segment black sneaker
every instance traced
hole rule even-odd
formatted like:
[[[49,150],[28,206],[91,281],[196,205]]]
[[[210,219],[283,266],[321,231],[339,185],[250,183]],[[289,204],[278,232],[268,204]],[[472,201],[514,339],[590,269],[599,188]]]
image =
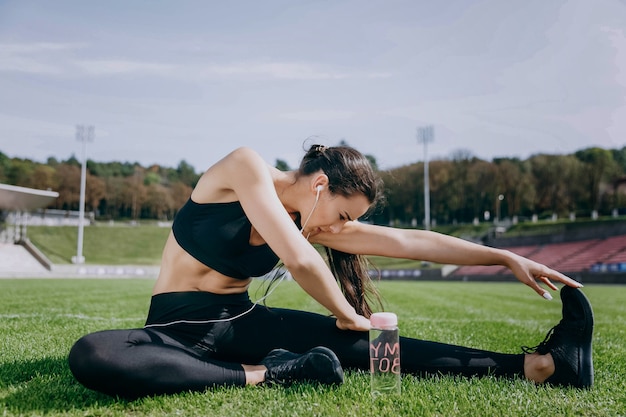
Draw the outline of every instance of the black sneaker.
[[[581,388],[588,388],[592,386],[594,377],[592,357],[592,337],[594,320],[591,306],[585,295],[578,289],[564,285],[560,292],[562,303],[562,320],[548,332],[544,341],[534,348],[522,347],[525,353],[551,354],[555,364],[555,373],[544,382],[558,385],[571,386]]]
[[[261,362],[267,369],[265,376],[265,384],[289,385],[294,382],[301,381],[305,381],[318,382],[324,384],[341,384],[344,380],[343,370],[337,357],[332,350],[325,347],[316,347],[302,354],[298,354],[282,349],[276,349],[271,351]]]

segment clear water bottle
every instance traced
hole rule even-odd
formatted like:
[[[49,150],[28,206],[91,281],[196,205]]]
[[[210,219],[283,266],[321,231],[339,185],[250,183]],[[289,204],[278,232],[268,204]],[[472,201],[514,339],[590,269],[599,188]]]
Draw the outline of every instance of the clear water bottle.
[[[400,357],[399,331],[397,323],[398,323],[396,314],[384,312],[372,314],[370,318],[371,328],[369,335],[370,366],[371,376],[371,392],[373,398],[391,394],[400,394],[401,388]]]

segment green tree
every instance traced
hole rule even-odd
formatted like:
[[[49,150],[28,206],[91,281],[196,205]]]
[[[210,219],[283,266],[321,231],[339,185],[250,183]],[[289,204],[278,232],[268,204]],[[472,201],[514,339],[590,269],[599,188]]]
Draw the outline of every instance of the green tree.
[[[601,184],[607,174],[613,172],[615,164],[612,153],[610,151],[596,147],[581,150],[576,152],[574,156],[584,163],[582,170],[584,174],[581,179],[586,183],[588,190],[590,207],[593,211],[599,209],[601,197]]]
[[[281,171],[290,171],[291,169],[288,163],[284,160],[280,159],[276,159],[275,166],[275,167]]]
[[[183,183],[179,181],[171,184],[169,191],[174,213],[184,205],[189,198],[192,192],[192,188],[190,186]]]
[[[106,186],[105,182],[102,178],[95,176],[90,173],[87,173],[86,181],[85,194],[85,204],[86,210],[90,210],[96,212],[98,211],[102,202],[106,197]]]
[[[107,178],[115,176],[122,177],[128,177],[133,175],[135,167],[138,163],[123,162],[114,162],[102,163],[89,160],[87,162],[87,169],[95,175],[102,178]]]
[[[173,212],[173,204],[171,196],[166,187],[158,183],[151,183],[146,188],[146,192],[145,199],[143,203],[146,211],[146,217],[164,220],[170,218]]]
[[[423,201],[423,164],[415,163],[379,173],[385,184],[385,197],[387,204],[381,216],[386,218],[390,224],[410,224],[413,218],[420,219],[424,216],[423,204],[418,203]]]
[[[8,157],[8,156],[1,152],[0,153],[0,183],[4,183],[8,182],[8,173],[10,168],[11,162],[11,161]]]
[[[534,179],[534,186],[536,193],[535,207],[539,214],[544,213],[564,215],[577,209],[585,201],[589,200],[588,194],[578,186],[581,182],[579,177],[580,173],[580,162],[574,157],[570,155],[551,155],[541,154],[531,157],[529,161]]]
[[[622,147],[621,149],[616,149],[609,151],[612,153],[613,159],[618,166],[619,166],[621,172],[626,173],[626,147]]]
[[[194,188],[200,176],[196,174],[194,168],[183,159],[179,164],[176,170],[176,180],[180,181]]]
[[[449,185],[454,181],[453,175],[452,162],[445,160],[434,160],[429,163],[429,178],[430,184],[429,188],[430,194],[430,214],[431,222],[452,222],[449,201],[451,198],[451,194]],[[425,220],[425,203],[423,197],[420,206],[420,215],[415,217],[418,220]],[[425,194],[422,191],[422,197]],[[423,224],[423,222],[418,223]]]
[[[112,176],[104,178],[105,192],[105,196],[101,204],[102,210],[102,214],[109,219],[113,219],[123,217],[121,210],[121,205],[123,200],[124,178],[119,176]]]
[[[149,171],[145,173],[143,183],[144,181],[144,185],[149,186],[155,184],[160,184],[161,182],[161,177],[158,173],[150,171]]]
[[[53,157],[48,157],[47,160],[46,165],[50,167],[55,168],[59,165],[59,161],[55,158]]]
[[[470,191],[470,199],[473,212],[473,217],[483,221],[485,212],[489,210],[491,218],[496,214],[492,212],[494,206],[494,202],[496,197],[495,191],[496,175],[494,164],[480,159],[474,159],[468,168],[467,175],[469,184],[471,184]]]
[[[500,158],[494,160],[496,172],[496,180],[494,196],[494,203],[496,207],[496,212],[499,207],[501,217],[512,217],[523,212],[523,206],[527,203],[532,201],[532,195],[534,191],[531,178],[528,171],[522,161],[516,158]]]
[[[143,168],[138,163],[135,167],[135,172],[133,176],[124,179],[124,185],[122,193],[122,199],[123,205],[126,209],[126,213],[130,214],[130,218],[134,220],[138,220],[140,216],[143,205],[147,198],[147,191],[143,181],[145,173]]]
[[[76,158],[74,154],[72,154],[70,158],[63,162],[68,165],[76,166],[80,167],[82,165],[80,161]],[[89,164],[89,161],[88,162]]]
[[[25,159],[13,159],[9,167],[7,175],[8,182],[13,185],[21,186],[25,187],[29,187],[30,182],[36,166],[32,161]]]
[[[33,173],[28,184],[29,187],[41,190],[56,190],[59,186],[59,181],[56,170],[54,167],[46,165],[37,165],[34,169]]]
[[[369,161],[374,171],[379,171],[379,166],[378,168],[377,160],[374,156],[369,154],[364,154],[365,158]]]
[[[54,203],[55,208],[66,210],[77,210],[79,205],[80,195],[81,170],[79,166],[73,164],[61,163],[56,170],[58,181],[58,188],[59,196]]]
[[[449,215],[451,221],[471,222],[475,215],[472,209],[472,196],[473,190],[468,177],[470,167],[476,159],[469,150],[461,149],[452,152],[452,159],[450,180],[446,187],[448,191],[447,196]]]

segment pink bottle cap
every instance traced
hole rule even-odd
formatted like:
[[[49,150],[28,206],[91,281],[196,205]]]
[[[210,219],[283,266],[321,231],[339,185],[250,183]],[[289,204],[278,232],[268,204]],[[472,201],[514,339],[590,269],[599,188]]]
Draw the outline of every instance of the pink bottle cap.
[[[396,327],[398,322],[397,315],[393,313],[387,312],[378,312],[380,313],[375,313],[370,316],[370,322],[372,327],[380,329],[385,328],[392,327]]]

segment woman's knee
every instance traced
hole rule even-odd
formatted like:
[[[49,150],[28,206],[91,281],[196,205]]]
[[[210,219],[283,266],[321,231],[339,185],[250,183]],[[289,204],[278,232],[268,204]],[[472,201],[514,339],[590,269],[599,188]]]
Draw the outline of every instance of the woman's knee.
[[[99,338],[97,334],[89,334],[80,338],[72,347],[68,356],[68,363],[71,371],[78,381],[84,384],[89,382],[92,378],[97,377],[96,372],[102,368],[102,363],[106,361],[106,353],[102,347],[97,341]]]
[[[119,377],[121,370],[125,367],[123,363],[125,357],[124,350],[128,346],[129,334],[127,331],[104,331],[86,335],[80,338],[72,347],[68,356],[68,361],[69,367],[72,373],[77,380],[87,387],[98,390],[102,390],[101,385],[115,376]]]

